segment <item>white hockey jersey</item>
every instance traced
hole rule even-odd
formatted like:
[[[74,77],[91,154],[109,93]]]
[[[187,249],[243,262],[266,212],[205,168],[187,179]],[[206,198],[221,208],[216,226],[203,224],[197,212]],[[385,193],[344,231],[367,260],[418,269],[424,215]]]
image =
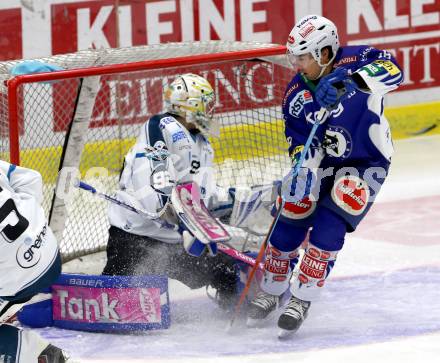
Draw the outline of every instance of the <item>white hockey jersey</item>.
[[[48,225],[41,203],[42,199],[42,182],[41,175],[36,171],[16,166],[0,160],[0,296],[12,296],[32,284],[50,268],[56,259],[58,251],[57,241]]]
[[[162,209],[167,201],[172,188],[170,180],[179,182],[196,181],[200,187],[203,198],[214,196],[216,206],[221,204],[216,197],[218,192],[214,177],[213,161],[214,153],[209,141],[200,133],[191,133],[170,114],[162,114],[154,116],[142,126],[136,143],[126,156],[119,184],[120,189],[115,197],[139,209],[154,213]],[[158,221],[152,220],[123,208],[113,202],[109,207],[109,218],[110,224],[133,234],[147,236],[168,243],[177,243],[182,241],[181,235],[173,228],[165,226]],[[169,213],[160,218],[172,224],[176,221],[169,218]],[[232,203],[226,195],[223,207]],[[161,152],[169,153],[168,157],[158,157]]]

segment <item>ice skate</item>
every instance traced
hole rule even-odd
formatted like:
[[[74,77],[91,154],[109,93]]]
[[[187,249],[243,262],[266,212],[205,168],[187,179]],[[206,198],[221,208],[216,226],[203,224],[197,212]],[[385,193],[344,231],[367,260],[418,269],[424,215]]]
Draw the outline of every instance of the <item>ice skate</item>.
[[[59,348],[51,344],[49,344],[43,351],[38,358],[38,363],[63,363],[67,362],[67,358],[64,352]]]
[[[297,331],[300,327],[303,322],[306,318],[311,304],[310,302],[304,301],[292,296],[289,301],[283,313],[279,318],[278,322],[278,326],[280,329],[278,336],[280,339],[284,339],[288,337]]]
[[[250,304],[248,310],[247,327],[255,327],[269,319],[269,318],[276,310],[278,306],[279,301],[279,297],[264,292],[260,292],[256,297]]]

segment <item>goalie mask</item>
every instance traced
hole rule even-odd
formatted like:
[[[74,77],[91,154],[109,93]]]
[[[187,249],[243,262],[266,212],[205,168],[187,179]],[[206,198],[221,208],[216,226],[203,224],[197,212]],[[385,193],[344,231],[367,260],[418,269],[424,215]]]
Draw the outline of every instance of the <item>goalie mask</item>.
[[[321,76],[326,66],[332,62],[335,57],[340,45],[336,26],[333,22],[326,18],[318,15],[309,15],[301,19],[295,24],[288,37],[287,45],[287,54],[289,61],[295,68],[299,57],[310,53],[314,60],[323,68],[318,78]],[[328,63],[322,65],[321,58],[321,50],[326,47],[330,47],[333,53]]]
[[[214,92],[208,81],[204,78],[195,74],[188,73],[177,77],[164,91],[164,98],[165,108],[168,113],[184,117],[186,121],[195,125],[200,132],[206,137],[219,135],[219,128],[217,123],[213,117],[214,105],[215,101]]]

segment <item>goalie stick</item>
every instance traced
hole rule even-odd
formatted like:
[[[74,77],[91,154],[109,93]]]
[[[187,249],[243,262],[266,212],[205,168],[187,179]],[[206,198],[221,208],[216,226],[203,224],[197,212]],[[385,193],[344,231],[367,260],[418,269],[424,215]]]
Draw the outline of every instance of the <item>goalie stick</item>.
[[[265,238],[261,245],[259,252],[255,260],[255,264],[249,274],[244,288],[236,305],[233,316],[232,317],[228,329],[232,328],[236,318],[239,315],[241,307],[248,293],[256,271],[262,260],[265,252],[266,246],[273,232],[275,226],[280,216],[285,204],[285,199],[283,195],[281,195],[281,201]],[[292,180],[296,177],[304,161],[318,127],[327,118],[329,109],[322,107],[318,112],[309,135],[302,151],[299,159],[294,168],[292,175]]]
[[[109,195],[98,190],[92,186],[82,181],[79,181],[74,185],[78,188],[89,192],[95,195],[112,203],[114,203],[135,213],[146,217],[150,219],[154,220],[162,225],[167,228],[171,228],[177,231],[179,230],[179,226],[169,223],[159,218],[162,213],[154,214],[137,208],[119,200]],[[251,266],[255,266],[255,259],[236,249],[223,243],[218,243],[217,246],[219,251],[235,259],[235,260],[243,262]],[[259,269],[263,269],[263,265],[261,262],[258,267]]]
[[[137,208],[118,199],[114,197],[100,191],[95,188],[91,185],[79,180],[75,183],[75,187],[89,192],[103,199],[116,204],[137,214],[143,215],[149,219],[154,220],[162,224],[168,228],[171,226],[176,226],[172,228],[177,230],[178,226],[170,224],[165,221],[159,219],[164,213],[169,204],[169,199],[165,204],[162,209],[158,212],[154,213],[141,209]]]

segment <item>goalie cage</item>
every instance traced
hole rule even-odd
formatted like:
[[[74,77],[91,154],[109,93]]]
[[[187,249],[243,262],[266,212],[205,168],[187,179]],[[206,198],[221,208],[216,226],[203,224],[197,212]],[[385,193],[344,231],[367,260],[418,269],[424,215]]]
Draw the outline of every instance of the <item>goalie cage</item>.
[[[0,109],[1,159],[37,170],[42,174],[44,199],[43,206],[50,219],[50,224],[58,238],[64,261],[105,249],[108,233],[106,202],[75,189],[70,191],[70,197],[67,203],[54,197],[58,172],[63,167],[77,167],[84,180],[110,193],[115,190],[125,154],[134,143],[140,127],[151,115],[162,111],[162,88],[178,74],[190,72],[199,74],[207,78],[214,88],[216,96],[215,116],[220,124],[220,138],[211,140],[214,148],[218,184],[225,186],[245,186],[265,184],[280,178],[289,166],[281,110],[284,89],[294,74],[285,61],[285,46],[250,42],[206,41],[207,42],[175,43],[115,49],[88,50],[38,59],[43,62],[61,66],[65,71],[11,77],[9,70],[20,61],[0,62]]]

